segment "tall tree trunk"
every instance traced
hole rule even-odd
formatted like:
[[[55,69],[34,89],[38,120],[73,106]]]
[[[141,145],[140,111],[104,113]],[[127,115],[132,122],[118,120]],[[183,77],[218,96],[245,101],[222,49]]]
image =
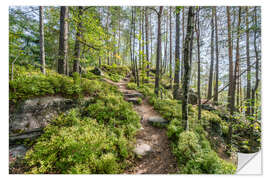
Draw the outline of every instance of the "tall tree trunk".
[[[135,6],[134,9],[135,7],[134,12],[134,16],[133,31],[133,57],[135,65],[135,69],[136,75],[135,77],[138,88],[140,86],[139,71],[137,59],[135,56],[135,43],[136,31],[136,27],[135,29],[136,25],[136,17],[135,19],[136,15],[136,10],[137,10]]]
[[[159,93],[159,79],[160,73],[159,68],[161,56],[161,19],[163,8],[164,7],[160,6],[159,11],[157,14],[158,18],[158,26],[157,43],[157,51],[156,66],[155,83],[155,93],[158,97]]]
[[[133,45],[132,40],[133,34],[133,30],[134,24],[133,26],[134,22],[134,15],[133,8],[132,6],[132,11],[131,24],[130,39],[130,52],[131,66],[132,74],[135,80],[136,83],[136,79],[135,66],[134,60],[133,49],[134,48]]]
[[[40,38],[40,57],[41,71],[44,75],[46,74],[45,69],[45,55],[44,40],[44,25],[43,21],[44,22],[43,18],[44,14],[43,12],[43,8],[41,5],[39,8],[39,22]]]
[[[258,53],[256,40],[257,38],[257,8],[255,5],[254,10],[254,23],[255,27],[254,32],[254,47],[255,53],[256,65],[255,70],[256,68],[256,78],[255,85],[252,91],[252,114],[257,114],[255,110],[256,109],[255,105],[255,101],[257,101],[256,96],[257,91],[259,84],[260,81],[259,76],[259,58]]]
[[[150,33],[150,64],[151,62],[150,67],[151,68],[153,64],[152,51],[152,43],[153,45],[152,38],[152,25],[151,18],[152,20],[151,16],[151,12],[149,15],[150,20],[149,23],[150,29],[149,27]]]
[[[58,68],[58,73],[62,74],[66,74],[67,72],[67,65],[68,47],[68,20],[67,22],[68,16],[68,7],[66,6],[61,6],[60,15],[60,30],[59,47],[59,51]]]
[[[173,79],[172,74],[172,14],[171,16],[172,12],[172,8],[170,6],[170,58],[169,56],[170,60],[169,74],[170,84],[170,89],[172,89],[172,77]]]
[[[184,74],[182,86],[183,86],[183,91],[182,110],[182,114],[183,126],[185,130],[188,130],[189,129],[188,116],[188,97],[190,74],[190,61],[191,55],[190,57],[190,52],[192,49],[192,47],[189,47],[192,45],[191,40],[193,39],[192,36],[194,27],[193,22],[194,24],[194,18],[193,7],[189,7],[188,15],[187,28],[185,40],[184,51]]]
[[[231,116],[233,115],[234,105],[232,101],[232,97],[233,81],[233,65],[232,54],[232,50],[231,29],[231,22],[230,7],[226,7],[227,12],[227,16],[228,34],[228,43],[229,49],[228,47],[229,53],[228,51],[229,57],[229,90],[228,103]],[[231,147],[232,133],[232,116],[230,119],[229,131],[227,139],[227,144],[229,145],[229,149]]]
[[[208,83],[208,96],[207,96],[209,100],[212,96],[212,91],[213,77],[213,73],[214,57],[214,7],[212,7],[211,25],[211,46],[210,44],[211,48],[211,58],[210,69]]]
[[[253,117],[255,113],[255,121],[251,121],[251,125],[250,140],[250,148],[252,152],[256,152],[255,138],[254,135],[254,124],[257,120],[257,113],[255,109],[256,109],[255,104],[255,100],[257,96],[255,97],[256,93],[258,96],[257,91],[257,90],[259,83],[259,59],[258,54],[256,41],[257,27],[257,19],[256,8],[257,8],[255,5],[254,9],[254,13],[253,22],[255,26],[254,33],[254,42],[253,42],[255,53],[256,65],[255,70],[256,68],[256,79],[254,88],[252,90],[252,97],[251,112]]]
[[[121,10],[119,7],[119,11],[118,26],[118,56],[121,57],[120,55],[120,51],[121,37]],[[120,58],[118,64],[118,66],[120,62],[121,63],[120,59],[121,60]]]
[[[169,19],[168,21],[168,16],[166,16],[166,23],[163,24],[166,25],[166,28],[164,28],[165,32],[165,36],[164,49],[163,68],[162,74],[165,74],[166,73],[167,63],[167,56],[168,58],[167,51],[168,47],[167,49],[168,39],[168,30],[169,24],[168,26]],[[164,19],[165,21],[165,16]]]
[[[147,83],[149,80],[150,64],[149,57],[149,40],[148,33],[149,29],[148,24],[148,7],[146,7],[145,10],[145,36],[146,40],[145,38],[146,42],[146,53],[147,69]]]
[[[241,6],[239,7],[238,18],[237,32],[236,47],[236,56],[235,65],[234,78],[235,80],[233,86],[234,86],[233,89],[233,103],[235,100],[235,95],[234,95],[235,93],[237,82],[240,80],[236,78],[239,74],[240,59],[239,44],[240,34],[241,28],[240,30],[241,20]]]
[[[247,87],[246,102],[247,100],[246,107],[247,107],[246,116],[250,116],[251,114],[250,104],[251,104],[251,74],[250,62],[249,47],[249,17],[248,19],[249,11],[248,13],[249,9],[250,8],[246,7],[246,37],[246,48],[247,64]]]
[[[76,35],[75,46],[74,51],[75,49],[75,55],[74,53],[75,59],[73,65],[73,72],[78,72],[79,74],[80,58],[80,50],[81,52],[80,43],[81,38],[82,22],[81,23],[82,19],[81,18],[83,14],[83,8],[84,7],[80,6],[78,8],[78,17],[77,30]]]
[[[214,91],[215,95],[214,100],[215,104],[218,104],[218,88],[219,84],[218,86],[219,74],[219,59],[218,44],[218,27],[217,22],[216,7],[214,7],[215,24],[215,45],[216,57],[215,72],[216,73],[215,78],[215,87]]]
[[[109,7],[108,5],[107,10],[106,24],[106,28],[108,35],[109,33]],[[109,47],[108,47],[107,48],[107,65],[110,65],[110,54]],[[107,46],[109,46],[109,39],[108,37],[106,41],[107,45]]]
[[[196,30],[197,40],[197,51],[198,67],[198,71],[197,84],[198,100],[198,120],[202,119],[201,118],[201,101],[200,84],[200,79],[201,81],[200,76],[200,28],[199,24],[200,26],[199,16],[200,18],[199,13],[200,9],[199,8],[196,15],[198,16],[196,18],[197,22],[197,26],[195,26]]]
[[[185,35],[185,9],[183,6],[182,13],[182,61],[180,61],[181,65],[180,66],[181,68],[180,69],[181,81],[183,81],[183,76],[184,72],[183,68],[184,70],[184,60],[183,62],[184,56],[184,51]]]
[[[141,40],[142,44],[142,54],[141,59],[142,57],[141,61],[142,65],[142,84],[144,83],[145,73],[145,57],[144,59],[145,53],[145,48],[144,43],[145,45],[144,29],[144,7],[142,8],[142,12],[141,23],[142,21],[141,27],[142,41]]]
[[[175,70],[173,90],[173,95],[174,99],[179,99],[180,96],[179,91],[179,76],[180,60],[180,28],[180,13],[178,9],[176,9],[176,29],[175,46]]]

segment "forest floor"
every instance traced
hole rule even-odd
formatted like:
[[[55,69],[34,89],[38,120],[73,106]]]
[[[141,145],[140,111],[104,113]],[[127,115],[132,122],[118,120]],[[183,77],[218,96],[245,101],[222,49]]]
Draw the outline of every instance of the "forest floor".
[[[160,128],[151,126],[148,122],[148,117],[161,117],[161,115],[153,109],[153,107],[148,102],[147,98],[144,98],[141,104],[135,105],[133,107],[136,112],[141,116],[141,124],[142,128],[138,132],[136,135],[136,144],[144,143],[151,146],[151,152],[147,155],[140,158],[136,158],[132,163],[132,166],[123,173],[127,174],[175,174],[178,172],[177,163],[176,159],[172,153],[170,143],[166,133],[166,128]],[[139,93],[134,90],[128,90],[127,85],[130,79],[124,79],[117,83],[107,79],[104,80],[109,83],[117,86],[120,92],[126,94]]]

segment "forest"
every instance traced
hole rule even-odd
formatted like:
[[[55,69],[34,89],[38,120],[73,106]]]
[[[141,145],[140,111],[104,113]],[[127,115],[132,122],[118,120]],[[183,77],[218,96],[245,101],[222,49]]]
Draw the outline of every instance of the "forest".
[[[9,6],[9,174],[235,174],[237,170],[237,152],[252,153],[261,150],[261,8],[256,6],[99,6]]]

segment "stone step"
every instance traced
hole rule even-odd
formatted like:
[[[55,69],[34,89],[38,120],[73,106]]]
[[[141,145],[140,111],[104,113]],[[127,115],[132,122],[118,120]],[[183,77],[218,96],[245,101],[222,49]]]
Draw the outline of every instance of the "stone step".
[[[132,98],[137,97],[143,98],[143,95],[140,93],[125,93],[124,96],[128,98]]]
[[[154,117],[149,117],[147,120],[149,124],[156,126],[156,125],[159,126],[164,126],[170,124],[168,123],[170,122],[165,119],[161,117],[157,116],[152,116]]]
[[[140,104],[141,104],[141,100],[137,98],[125,98],[125,100],[132,103],[137,105]]]
[[[144,140],[137,140],[137,145],[136,143],[134,150],[133,148],[133,152],[139,157],[142,157],[148,155],[151,151],[152,153],[152,149],[150,145],[149,145],[144,142],[142,141]]]

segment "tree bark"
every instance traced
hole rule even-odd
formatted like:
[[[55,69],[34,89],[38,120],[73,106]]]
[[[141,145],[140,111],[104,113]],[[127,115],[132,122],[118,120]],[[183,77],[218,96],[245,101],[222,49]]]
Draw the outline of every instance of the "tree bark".
[[[232,117],[234,109],[234,105],[232,101],[232,97],[233,81],[233,67],[232,52],[232,48],[231,31],[231,22],[230,7],[226,7],[227,12],[227,16],[228,34],[228,43],[229,49],[228,47],[229,53],[228,51],[229,57],[229,83],[230,81],[229,88],[228,99],[228,103],[230,114],[231,115],[229,127],[229,131],[227,139],[227,143],[229,146],[229,150],[231,146],[232,136]]]
[[[132,40],[133,35],[134,21],[134,17],[133,6],[132,9],[132,13],[131,11],[132,15],[131,20],[131,24],[130,39],[130,52],[131,66],[132,74],[135,80],[135,84],[136,82],[136,77],[135,66],[135,62],[133,53],[134,45],[133,47],[134,42]]]
[[[197,84],[198,100],[198,120],[202,119],[201,118],[201,101],[200,84],[200,28],[199,13],[200,9],[199,8],[196,15],[197,15],[196,21],[197,19],[197,26],[195,26],[196,30],[197,40],[197,51],[198,67],[198,71]]]
[[[185,130],[187,130],[189,129],[188,116],[188,97],[190,74],[190,52],[192,49],[193,48],[189,46],[193,43],[191,43],[194,25],[193,26],[194,20],[193,20],[194,18],[193,7],[189,7],[188,16],[187,28],[185,40],[184,51],[184,74],[182,86],[183,86],[183,91],[182,110],[182,114],[183,126]]]
[[[159,68],[161,56],[161,19],[163,8],[163,6],[160,6],[159,8],[159,12],[157,13],[158,19],[158,26],[157,43],[157,51],[156,66],[155,83],[155,91],[154,91],[157,96],[159,95],[159,82],[160,70]]]
[[[106,41],[107,45],[107,65],[110,65],[110,57],[109,46],[108,48],[109,44],[109,40],[107,37]],[[109,33],[109,7],[108,5],[107,10],[106,24],[106,28],[108,35]]]
[[[169,74],[170,84],[170,89],[172,89],[172,77],[173,79],[172,74],[172,14],[171,16],[172,12],[172,8],[170,6],[170,58],[169,56],[170,60]]]
[[[78,72],[79,74],[80,60],[80,53],[81,49],[80,44],[81,37],[82,25],[82,18],[81,20],[83,13],[83,8],[84,7],[80,6],[78,8],[78,15],[77,19],[78,17],[77,30],[76,35],[75,46],[74,51],[75,49],[75,55],[74,53],[75,58],[73,64],[73,72]]]
[[[44,75],[46,74],[45,69],[45,54],[44,39],[44,21],[43,19],[44,15],[43,10],[43,6],[40,6],[39,9],[39,22],[40,38],[40,57],[41,71]]]
[[[135,70],[136,74],[135,78],[137,85],[138,88],[140,85],[139,73],[137,59],[135,56],[135,43],[136,27],[135,29],[136,25],[136,17],[135,19],[136,15],[136,8],[135,6],[134,12],[134,16],[133,31],[133,57],[135,65]]]
[[[145,10],[145,33],[146,43],[145,41],[146,45],[146,55],[147,67],[147,71],[146,69],[147,73],[147,83],[149,80],[149,76],[150,68],[149,64],[150,66],[149,55],[149,40],[148,33],[149,29],[148,24],[148,7],[146,7]]]
[[[213,73],[214,57],[214,7],[212,7],[211,25],[211,46],[210,44],[211,48],[211,58],[210,69],[208,83],[208,99],[210,99],[212,95],[212,91],[213,77]]]
[[[250,106],[251,102],[250,103],[251,99],[251,71],[250,64],[249,47],[249,20],[248,16],[249,12],[248,14],[249,9],[250,8],[246,7],[246,20],[245,18],[246,22],[246,47],[247,63],[247,82],[246,99],[246,108],[247,106],[246,116],[250,116],[251,114],[251,110]]]
[[[254,47],[255,53],[256,65],[255,70],[256,68],[256,78],[255,85],[252,91],[252,114],[257,114],[256,112],[255,101],[257,101],[256,96],[257,91],[259,84],[260,81],[259,76],[259,60],[257,46],[257,41],[256,43],[257,35],[257,8],[255,5],[254,10],[254,23],[255,27],[254,32]]]
[[[182,61],[180,61],[180,69],[181,81],[183,81],[184,67],[184,60],[183,62],[184,56],[184,52],[185,36],[185,9],[183,6],[182,13]]]
[[[149,23],[150,29],[149,27],[150,33],[150,64],[151,62],[150,67],[151,68],[153,64],[153,61],[152,58],[153,60],[152,55],[152,46],[153,48],[152,43],[153,45],[152,38],[152,24],[151,19],[152,21],[151,14],[150,12],[149,16],[150,20]]]
[[[235,92],[237,83],[239,80],[238,78],[237,80],[237,75],[239,74],[240,58],[239,44],[240,34],[241,28],[240,30],[241,20],[241,7],[239,7],[238,18],[237,32],[236,47],[236,53],[235,68],[234,75],[233,92],[233,104],[235,100]]]
[[[119,12],[118,23],[118,56],[121,57],[120,55],[120,51],[121,37],[121,8],[119,8]],[[121,59],[118,60],[121,62],[118,62],[118,66],[119,64],[120,63],[122,62],[120,61]]]
[[[67,65],[68,47],[68,20],[67,22],[68,16],[68,7],[66,6],[61,6],[60,15],[60,30],[59,47],[59,51],[58,68],[58,73],[63,74],[67,74]]]
[[[218,88],[219,84],[218,86],[219,74],[219,57],[218,42],[218,29],[217,20],[216,7],[214,7],[214,11],[215,23],[215,47],[216,55],[215,74],[216,72],[215,79],[216,77],[215,82],[215,87],[214,92],[215,90],[214,94],[215,92],[214,100],[215,104],[218,104]]]
[[[179,76],[180,60],[180,14],[179,10],[176,9],[176,30],[175,47],[175,70],[173,90],[173,95],[174,99],[178,99],[180,98],[179,89]]]

